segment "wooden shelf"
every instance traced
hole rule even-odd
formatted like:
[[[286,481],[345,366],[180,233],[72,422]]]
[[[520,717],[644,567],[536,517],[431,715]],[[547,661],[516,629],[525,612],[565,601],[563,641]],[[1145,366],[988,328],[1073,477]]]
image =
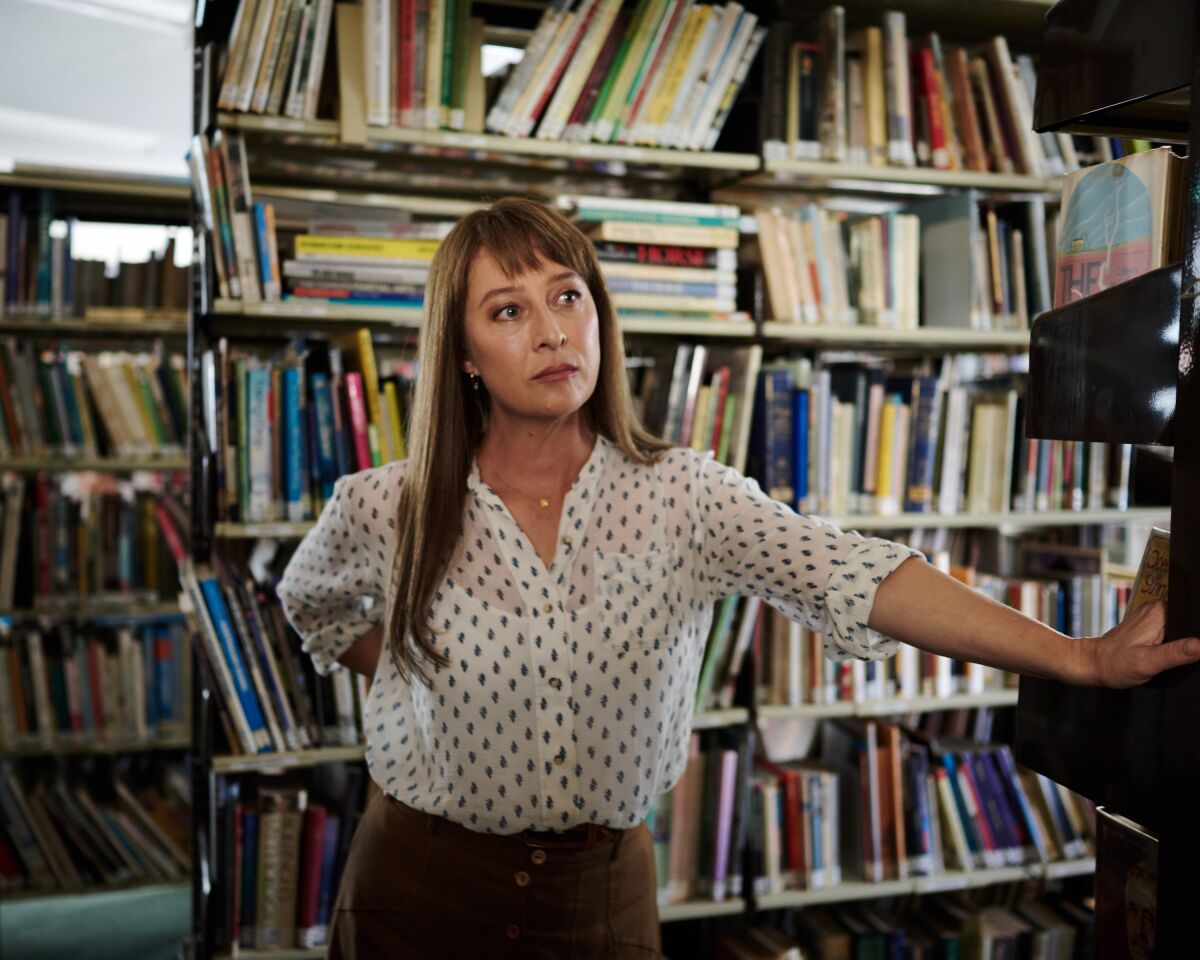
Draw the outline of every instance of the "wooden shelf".
[[[1076,526],[1094,524],[1115,524],[1143,521],[1166,521],[1170,515],[1170,507],[1133,507],[1122,511],[1114,508],[1093,510],[1067,511],[979,513],[961,513],[949,515],[934,513],[903,513],[889,516],[855,515],[840,517],[824,517],[831,523],[848,530],[893,530],[926,529],[943,527],[952,528],[1039,527]]]
[[[784,340],[795,343],[847,346],[851,348],[881,346],[953,347],[968,350],[1029,350],[1029,331],[985,331],[962,328],[920,327],[916,329],[897,329],[861,324],[839,326],[799,324],[768,321],[763,323],[762,334],[765,338]]]
[[[849,716],[874,717],[916,713],[924,713],[983,707],[1014,706],[1018,701],[1018,691],[1014,689],[997,689],[974,693],[954,694],[944,697],[923,697],[877,701],[838,701],[826,704],[776,705],[762,705],[757,709],[760,720],[773,720],[799,718],[820,719]]]
[[[76,318],[60,319],[0,316],[0,333],[29,334],[48,338],[64,336],[74,337],[121,338],[168,336],[186,336],[188,326],[186,318],[160,317],[148,317],[143,320],[122,322],[94,321]]]
[[[473,211],[487,208],[490,204],[479,202],[437,197],[374,192],[294,187],[254,183],[254,195],[302,202],[395,209],[418,215],[456,217],[463,216]]]
[[[178,603],[174,601],[129,601],[116,597],[99,597],[60,603],[48,604],[22,609],[0,609],[0,616],[9,617],[15,620],[27,620],[44,619],[63,621],[87,618],[128,619],[156,619],[182,615]]]
[[[0,459],[0,471],[6,470],[20,472],[68,472],[87,471],[117,473],[128,473],[140,471],[182,471],[188,469],[188,461],[185,454],[162,455],[164,456],[109,458],[49,456],[45,457],[24,457]]]
[[[1043,880],[1085,875],[1095,871],[1094,857],[1076,860],[967,871],[952,871],[932,876],[883,881],[878,883],[850,882],[815,890],[790,890],[764,894],[757,898],[757,909],[767,910],[903,896],[936,893],[1031,880]]]
[[[0,187],[45,188],[61,191],[102,194],[141,199],[150,198],[175,201],[186,204],[190,197],[190,188],[186,180],[148,175],[133,175],[114,172],[17,163],[9,169],[0,170]]]
[[[757,171],[760,165],[760,158],[753,154],[692,151],[593,143],[573,143],[483,134],[381,127],[367,127],[368,145],[392,144],[480,152],[491,154],[621,163],[635,166],[680,167],[725,171]],[[218,124],[222,127],[250,132],[302,136],[337,141],[340,134],[339,123],[330,120],[300,121],[286,118],[222,112],[218,116]]]
[[[174,737],[156,740],[150,739],[136,740],[132,739],[71,743],[56,743],[50,746],[40,744],[18,745],[6,746],[0,749],[0,758],[97,755],[158,751],[187,750],[192,745],[189,737]]]
[[[222,755],[213,757],[212,770],[218,774],[226,774],[250,772],[265,773],[281,772],[285,770],[316,766],[327,763],[355,762],[364,759],[364,746],[325,747],[298,751],[265,753],[256,755]]]
[[[746,901],[741,898],[732,898],[718,902],[709,900],[660,905],[658,909],[660,922],[665,923],[723,916],[734,916],[744,914],[746,910]]]
[[[274,321],[295,321],[354,326],[371,325],[417,330],[421,325],[423,313],[420,309],[410,308],[340,305],[322,301],[308,302],[293,300],[244,304],[239,300],[219,299],[214,301],[212,313],[216,317],[239,316]],[[755,325],[751,321],[688,320],[666,320],[636,316],[625,318],[618,312],[618,320],[624,333],[630,334],[708,337],[754,337]]]
[[[1012,174],[981,173],[965,170],[949,171],[917,167],[874,166],[823,161],[763,158],[763,173],[754,179],[751,185],[775,187],[794,186],[831,188],[841,190],[878,190],[901,193],[911,192],[914,187],[939,190],[972,188],[989,191],[1032,193],[1059,193],[1062,182],[1057,178]]]
[[[722,710],[706,711],[695,714],[692,720],[692,730],[709,729],[739,725],[749,721],[749,711],[744,708],[731,708]]]
[[[294,522],[246,523],[219,522],[214,525],[213,534],[216,539],[257,539],[261,538],[280,539],[300,539],[315,526],[315,521],[298,521]]]

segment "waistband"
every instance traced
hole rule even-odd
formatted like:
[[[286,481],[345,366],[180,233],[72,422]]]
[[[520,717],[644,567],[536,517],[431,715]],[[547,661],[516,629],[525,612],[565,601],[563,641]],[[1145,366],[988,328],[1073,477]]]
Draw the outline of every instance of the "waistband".
[[[389,794],[383,794],[385,800],[411,818],[419,820],[427,830],[478,842],[483,837],[515,845],[520,844],[532,848],[539,848],[586,851],[608,846],[617,847],[628,830],[592,823],[581,824],[563,831],[536,831],[528,830],[513,834],[488,834],[472,830],[442,816],[427,813],[408,806]]]

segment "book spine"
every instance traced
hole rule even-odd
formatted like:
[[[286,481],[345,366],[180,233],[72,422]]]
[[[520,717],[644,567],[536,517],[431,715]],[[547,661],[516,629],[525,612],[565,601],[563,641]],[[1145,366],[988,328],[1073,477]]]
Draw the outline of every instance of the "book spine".
[[[255,748],[253,752],[269,749],[271,745],[270,737],[256,696],[250,684],[245,663],[233,632],[233,625],[218,583],[212,576],[200,580],[200,588],[233,681],[234,689],[250,730]]]
[[[345,383],[347,399],[347,407],[350,419],[350,431],[353,441],[358,470],[369,469],[373,464],[369,441],[367,412],[361,375],[356,372],[346,372]]]

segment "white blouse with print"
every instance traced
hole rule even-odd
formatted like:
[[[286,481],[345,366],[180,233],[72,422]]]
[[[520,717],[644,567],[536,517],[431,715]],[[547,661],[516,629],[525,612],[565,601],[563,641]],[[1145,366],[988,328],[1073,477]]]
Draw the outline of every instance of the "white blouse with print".
[[[768,498],[754,481],[704,455],[678,447],[653,466],[638,465],[601,437],[565,498],[554,560],[547,568],[498,495],[472,470],[465,506],[464,531],[431,606],[431,622],[450,667],[427,669],[432,685],[403,681],[384,651],[364,709],[368,768],[381,789],[408,805],[482,832],[506,834],[527,830],[563,830],[588,821],[624,829],[642,823],[654,798],[674,786],[686,764],[697,679],[716,601],[730,593],[758,595],[789,617],[827,635],[826,655],[880,659],[892,655],[897,644],[866,627],[878,583],[915,551],[888,541],[850,534]],[[345,477],[293,557],[277,589],[284,609],[320,672],[341,668],[335,660],[381,616],[388,602],[396,496],[405,472],[402,461]]]

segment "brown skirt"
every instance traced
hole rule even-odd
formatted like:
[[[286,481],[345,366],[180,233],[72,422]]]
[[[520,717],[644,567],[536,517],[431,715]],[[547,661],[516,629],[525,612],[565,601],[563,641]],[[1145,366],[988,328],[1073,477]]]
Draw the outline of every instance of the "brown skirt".
[[[645,825],[626,831],[573,832],[555,836],[528,834],[505,836],[476,833],[443,818],[421,813],[374,789],[352,843],[331,923],[328,957],[332,960],[507,958],[526,960],[598,960],[617,957],[644,960],[661,957],[652,838]]]

